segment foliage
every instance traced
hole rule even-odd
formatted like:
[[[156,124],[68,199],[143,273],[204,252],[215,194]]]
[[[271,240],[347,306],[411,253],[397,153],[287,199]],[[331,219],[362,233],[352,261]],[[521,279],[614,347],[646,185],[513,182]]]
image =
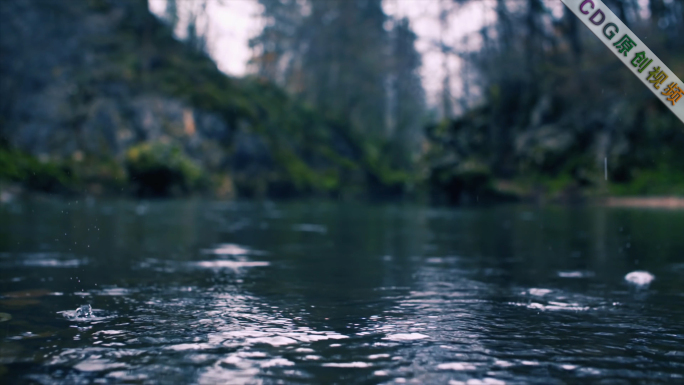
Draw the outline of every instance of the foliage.
[[[259,76],[280,85],[330,119],[340,123],[361,142],[372,142],[375,150],[382,148],[388,150],[379,152],[383,160],[367,153],[366,160],[375,166],[375,174],[385,167],[376,167],[380,162],[399,172],[413,172],[412,156],[419,152],[420,128],[424,121],[425,101],[420,78],[417,72],[422,62],[415,48],[416,36],[411,29],[407,19],[394,20],[384,14],[381,0],[358,2],[340,0],[305,2],[290,0],[259,0],[263,8],[264,30],[249,42],[256,53],[252,61]]]
[[[675,170],[665,168],[655,169],[635,170],[632,178],[627,182],[609,185],[609,191],[611,195],[624,196],[653,195],[673,195],[684,196],[684,173],[681,169]]]
[[[494,9],[497,15],[496,23],[485,26],[479,33],[484,45],[477,51],[459,53],[476,71],[469,76],[477,79],[483,96],[478,105],[470,108],[458,117],[427,127],[426,134],[431,144],[425,159],[429,166],[429,182],[435,189],[456,196],[473,187],[457,183],[444,184],[445,175],[457,175],[465,163],[475,159],[489,169],[496,185],[516,185],[517,193],[533,196],[540,191],[549,196],[612,194],[682,194],[679,176],[684,165],[684,133],[682,124],[592,35],[587,32],[573,13],[566,9],[561,17],[553,16],[543,0],[530,0],[520,3],[498,0]],[[677,74],[684,70],[684,41],[671,37],[671,30],[658,27],[666,21],[682,20],[672,28],[684,31],[684,5],[679,1],[668,3],[650,1],[651,6],[658,10],[649,20],[639,20],[635,2],[615,0],[605,3],[640,36],[648,36],[648,44]],[[604,159],[608,164],[608,182],[604,177]]]
[[[171,38],[167,29],[160,24],[148,19],[147,28],[154,28],[154,32],[144,35],[153,38],[149,45],[141,41],[141,47],[155,46],[155,50],[146,56],[139,52],[134,52],[135,57],[154,64],[154,71],[144,71],[144,62],[132,68],[130,81],[177,96],[206,111],[218,113],[231,127],[237,127],[245,133],[261,137],[268,148],[269,157],[273,160],[260,172],[248,172],[238,168],[231,169],[238,190],[244,194],[264,194],[278,196],[288,196],[300,194],[336,194],[344,190],[356,189],[351,183],[369,184],[363,178],[364,170],[384,182],[393,171],[384,167],[375,167],[375,163],[366,155],[364,142],[368,139],[361,129],[334,111],[324,110],[312,103],[306,103],[288,94],[272,80],[261,77],[231,78],[221,73],[210,59],[203,54],[188,48]],[[236,151],[236,144],[229,137],[223,144],[227,152]],[[135,28],[134,24],[126,28]]]
[[[23,183],[26,187],[40,191],[51,192],[67,192],[72,190],[77,181],[73,174],[69,165],[61,162],[42,162],[35,157],[17,150],[12,150],[0,147],[0,180]]]
[[[134,184],[137,194],[141,196],[159,196],[178,195],[199,189],[207,184],[206,177],[203,173],[201,168],[194,163],[176,146],[158,142],[154,143],[143,143],[132,147],[127,151],[125,164],[130,180]]]
[[[167,1],[166,24],[149,13],[146,0],[90,0],[83,2],[49,2],[30,0],[24,5],[12,2],[0,3],[2,15],[18,20],[31,13],[44,22],[32,26],[37,33],[29,33],[17,23],[3,23],[4,36],[18,35],[22,38],[2,40],[3,57],[13,57],[1,63],[5,89],[20,94],[2,102],[3,118],[0,137],[6,136],[12,145],[34,154],[51,153],[53,161],[66,163],[79,179],[79,189],[134,192],[145,195],[182,194],[207,187],[253,195],[285,196],[314,194],[326,196],[364,192],[387,183],[400,192],[405,189],[407,164],[401,161],[411,135],[418,131],[420,108],[406,101],[415,95],[405,86],[394,108],[404,112],[403,125],[397,123],[395,140],[377,137],[388,129],[384,121],[384,72],[387,67],[382,44],[396,42],[395,51],[403,50],[392,70],[404,78],[412,76],[416,87],[415,70],[420,63],[413,47],[415,38],[405,22],[398,38],[389,37],[382,25],[386,18],[377,0],[364,3],[340,2],[316,5],[325,13],[339,8],[368,28],[355,32],[354,44],[346,48],[341,40],[326,53],[347,52],[335,64],[355,64],[354,55],[365,52],[369,57],[355,68],[343,68],[345,74],[321,98],[330,109],[319,104],[317,98],[277,85],[277,79],[264,76],[230,77],[221,72],[202,47],[199,18],[206,9],[206,1],[189,2]],[[185,114],[189,110],[193,118],[210,115],[220,122],[206,132],[197,119],[191,131],[166,117]],[[49,88],[64,90],[64,97],[52,92],[45,101],[49,108],[30,112],[27,119],[15,112]],[[307,69],[318,76],[307,80],[313,88],[333,63],[329,61]],[[174,38],[174,28],[187,25],[193,29],[185,42]],[[333,98],[346,92],[348,96],[340,109]],[[20,128],[37,122],[49,121],[34,131]],[[324,33],[331,37],[343,26],[338,22]],[[345,80],[357,72],[370,74],[368,78]],[[373,29],[376,39],[369,42],[365,33]],[[74,42],[61,49],[54,49],[64,40]],[[318,49],[325,50],[328,43],[318,39]],[[352,103],[365,106],[349,114]],[[358,87],[362,82],[372,89],[372,93]],[[33,45],[42,47],[39,61]],[[313,29],[308,29],[308,39],[316,37]],[[32,66],[16,65],[21,62],[30,62]],[[29,90],[23,84],[37,84]],[[163,111],[144,118],[151,111]],[[198,23],[190,26],[187,17]],[[44,69],[48,61],[52,72]],[[156,141],[166,140],[164,147]]]
[[[418,71],[422,60],[415,47],[416,38],[407,19],[393,19],[383,12],[381,0],[345,1],[260,0],[266,28],[252,40],[254,76],[235,78],[224,75],[207,55],[196,23],[184,43],[174,38],[173,27],[188,24],[178,17],[199,17],[208,3],[169,1],[165,24],[149,13],[145,0],[90,0],[86,2],[47,2],[30,0],[25,7],[13,2],[1,3],[5,15],[33,11],[51,26],[35,25],[37,34],[24,34],[22,39],[2,39],[3,51],[19,57],[3,61],[3,76],[4,91],[22,94],[2,101],[1,136],[34,155],[50,153],[48,162],[15,150],[3,150],[1,177],[46,191],[100,188],[119,192],[133,182],[135,193],[143,195],[175,195],[215,188],[254,196],[343,195],[371,192],[402,195],[424,183],[454,203],[472,196],[498,198],[506,185],[523,194],[540,188],[558,196],[569,190],[590,193],[680,193],[678,171],[684,169],[684,133],[679,122],[587,32],[570,12],[554,17],[545,0],[497,0],[491,3],[497,21],[478,32],[481,47],[450,47],[440,38],[439,52],[462,60],[463,99],[461,116],[448,117],[421,130],[425,117],[425,97]],[[677,73],[684,71],[682,1],[649,0],[651,19],[641,20],[634,1],[614,0],[606,2],[641,36],[649,36],[649,45]],[[190,134],[158,118],[148,130],[133,102],[147,98],[173,106],[173,113],[184,116],[186,110],[218,117],[221,132]],[[28,113],[32,123],[48,121],[34,132],[41,144],[33,143],[33,130],[20,130],[22,117],[13,100],[33,100],[39,94],[54,102],[63,94],[42,92],[56,84],[70,84],[64,103]],[[15,42],[36,37],[42,48],[41,61]],[[54,51],[55,39],[77,38],[65,53]],[[71,21],[106,20],[101,31],[88,27],[96,23]],[[609,184],[603,179],[603,159],[609,160]],[[13,24],[3,24],[3,31],[25,33]],[[458,0],[451,3],[456,11],[472,0]],[[45,73],[43,61],[51,61],[51,73]],[[78,64],[70,56],[89,58]],[[37,91],[21,85],[35,83]],[[449,21],[442,11],[439,22]],[[445,88],[451,83],[446,72]]]

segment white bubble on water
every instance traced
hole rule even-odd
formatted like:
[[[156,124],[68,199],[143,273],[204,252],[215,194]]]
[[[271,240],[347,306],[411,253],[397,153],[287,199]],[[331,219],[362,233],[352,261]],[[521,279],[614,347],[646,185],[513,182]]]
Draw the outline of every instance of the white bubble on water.
[[[649,285],[656,277],[650,273],[646,271],[634,271],[627,274],[624,279],[629,283],[640,287],[644,287]]]

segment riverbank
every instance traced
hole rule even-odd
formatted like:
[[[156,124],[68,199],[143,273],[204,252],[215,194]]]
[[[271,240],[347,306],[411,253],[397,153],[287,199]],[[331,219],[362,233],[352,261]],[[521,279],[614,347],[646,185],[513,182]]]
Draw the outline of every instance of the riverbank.
[[[601,203],[606,206],[611,207],[647,208],[678,209],[684,209],[684,197],[610,197],[603,200]]]
[[[544,206],[548,204],[557,205],[564,205],[573,204],[620,208],[680,210],[684,209],[684,196],[593,196],[568,194],[552,196],[539,194],[535,195],[521,195],[519,191],[513,191],[508,187],[498,195],[508,198],[498,200],[473,198],[460,202],[459,205],[468,206],[491,205],[519,202]],[[8,204],[24,197],[33,196],[45,197],[56,196],[69,197],[67,196],[109,198],[119,198],[140,199],[141,197],[131,193],[127,188],[118,194],[113,191],[89,190],[56,193],[37,190],[25,187],[18,183],[0,181],[0,204]],[[183,196],[187,198],[202,196],[212,200],[234,200],[244,198],[234,194],[230,195],[222,194],[210,191],[199,191]],[[422,198],[413,196],[402,200],[424,202]],[[180,198],[180,196],[169,196],[165,199]],[[346,200],[342,198],[336,200]]]

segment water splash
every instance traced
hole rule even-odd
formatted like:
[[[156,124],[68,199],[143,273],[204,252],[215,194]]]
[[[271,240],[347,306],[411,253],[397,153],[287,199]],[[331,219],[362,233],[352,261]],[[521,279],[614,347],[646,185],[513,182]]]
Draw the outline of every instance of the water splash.
[[[81,306],[74,311],[74,317],[79,318],[88,318],[92,316],[92,308],[90,304],[86,304]]]

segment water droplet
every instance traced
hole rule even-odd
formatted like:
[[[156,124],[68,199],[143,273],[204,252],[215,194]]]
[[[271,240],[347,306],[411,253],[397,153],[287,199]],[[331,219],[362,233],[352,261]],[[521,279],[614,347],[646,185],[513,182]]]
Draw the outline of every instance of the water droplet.
[[[92,316],[92,309],[91,305],[87,304],[88,305],[83,305],[76,309],[74,315],[76,317],[86,318]]]

